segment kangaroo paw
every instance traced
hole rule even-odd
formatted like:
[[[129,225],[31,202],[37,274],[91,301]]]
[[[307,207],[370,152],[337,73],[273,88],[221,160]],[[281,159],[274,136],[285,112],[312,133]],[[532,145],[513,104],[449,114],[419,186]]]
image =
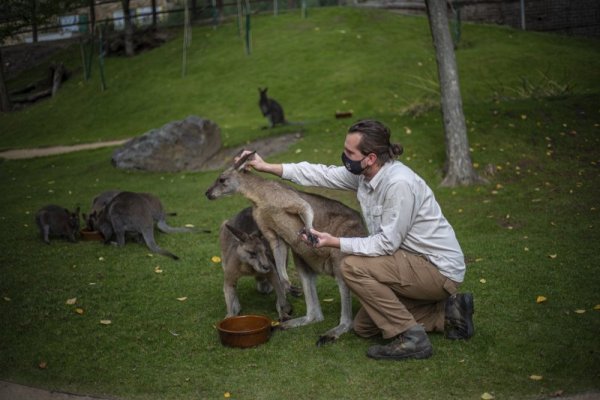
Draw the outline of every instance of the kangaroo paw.
[[[339,338],[330,334],[325,334],[321,336],[320,336],[316,343],[316,346],[319,347],[328,343],[332,343],[338,339]]]
[[[316,246],[319,242],[319,240],[317,236],[311,233],[308,229],[304,228],[302,228],[299,232],[299,236],[305,235],[307,240],[312,247]]]

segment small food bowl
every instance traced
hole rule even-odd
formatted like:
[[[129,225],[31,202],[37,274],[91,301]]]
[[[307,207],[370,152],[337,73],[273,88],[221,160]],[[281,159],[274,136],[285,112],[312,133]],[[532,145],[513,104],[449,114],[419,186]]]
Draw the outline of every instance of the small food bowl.
[[[87,241],[100,241],[104,240],[103,236],[102,235],[99,231],[94,231],[85,229],[81,229],[83,230],[80,230],[80,233],[82,240]]]
[[[230,347],[247,348],[257,346],[264,343],[269,340],[272,328],[272,321],[267,317],[259,315],[244,315],[229,317],[219,322],[216,329],[219,331],[219,336],[222,344]]]

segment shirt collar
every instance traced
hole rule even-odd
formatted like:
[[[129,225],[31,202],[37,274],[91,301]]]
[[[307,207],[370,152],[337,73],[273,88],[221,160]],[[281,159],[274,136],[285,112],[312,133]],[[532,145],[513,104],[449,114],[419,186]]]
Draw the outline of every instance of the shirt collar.
[[[375,176],[368,182],[362,175],[361,177],[362,183],[371,191],[375,190],[379,184],[385,177],[389,172],[389,170],[393,162],[386,162],[379,170]]]

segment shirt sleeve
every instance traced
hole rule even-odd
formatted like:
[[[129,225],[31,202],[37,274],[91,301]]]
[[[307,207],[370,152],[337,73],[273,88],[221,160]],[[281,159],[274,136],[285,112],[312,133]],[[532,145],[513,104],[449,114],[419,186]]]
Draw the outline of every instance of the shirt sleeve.
[[[382,204],[375,207],[381,207],[380,210],[371,211],[373,220],[374,230],[369,237],[362,238],[340,238],[340,249],[343,253],[368,256],[391,255],[401,247],[404,240],[408,234],[415,218],[415,196],[408,183],[402,182],[396,182],[387,187]]]
[[[327,166],[320,164],[313,164],[306,162],[292,164],[282,164],[282,178],[303,186],[308,186],[323,187],[332,189],[351,190],[356,190],[358,186],[358,177],[352,174],[343,167],[335,166]]]

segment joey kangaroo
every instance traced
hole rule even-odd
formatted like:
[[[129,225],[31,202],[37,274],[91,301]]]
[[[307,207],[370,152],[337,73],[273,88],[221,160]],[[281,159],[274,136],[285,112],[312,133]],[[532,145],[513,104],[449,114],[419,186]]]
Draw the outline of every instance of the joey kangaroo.
[[[252,216],[252,208],[249,206],[230,219],[223,222],[220,229],[220,242],[224,275],[223,291],[227,308],[227,317],[238,315],[241,310],[239,299],[236,292],[237,281],[243,276],[254,276],[256,280],[256,287],[259,292],[265,294],[269,293],[274,289],[277,297],[276,308],[281,321],[288,319],[293,308],[286,298],[286,292],[277,275],[274,258],[268,243],[260,231]]]
[[[283,109],[281,105],[275,100],[267,96],[268,87],[263,89],[258,88],[260,95],[259,102],[259,106],[263,115],[268,118],[269,124],[268,128],[273,128],[276,124],[284,125],[288,123],[285,118]]]
[[[65,208],[55,205],[48,205],[38,210],[35,216],[35,220],[40,232],[40,234],[45,243],[50,244],[50,236],[64,237],[73,242],[77,242],[77,238],[79,234],[80,224],[79,213],[80,209],[78,206],[74,213]]]
[[[164,233],[172,233],[193,232],[197,231],[193,228],[179,227],[173,227],[167,224],[166,219],[166,215],[176,215],[176,213],[166,213],[160,199],[156,196],[150,193],[136,193],[138,194],[146,199],[150,208],[154,222],[159,230]],[[88,230],[95,230],[94,226],[98,216],[98,213],[114,198],[123,191],[110,190],[101,193],[93,199],[91,209],[88,215],[84,214],[84,219]],[[201,230],[204,232],[211,232],[207,230]]]
[[[285,266],[286,246],[290,247],[303,287],[306,304],[306,315],[283,322],[280,326],[284,328],[296,327],[320,321],[324,319],[317,295],[316,284],[318,274],[326,274],[334,277],[338,285],[341,298],[341,313],[339,325],[320,336],[317,346],[336,339],[352,328],[352,307],[351,294],[342,277],[339,268],[344,255],[337,249],[327,247],[317,248],[308,245],[299,237],[299,232],[310,232],[313,222],[315,229],[327,232],[339,237],[357,237],[366,236],[367,232],[359,213],[337,201],[318,195],[299,191],[278,181],[266,179],[245,170],[245,163],[254,153],[250,153],[222,173],[205,194],[210,200],[234,193],[240,193],[253,203],[253,216],[260,229],[269,242],[274,255],[278,274],[285,284],[287,277]]]
[[[155,208],[153,208],[151,200],[142,194],[130,192],[120,192],[103,208],[99,212],[95,221],[94,226],[105,238],[105,243],[109,243],[114,233],[116,237],[118,246],[123,246],[125,243],[125,232],[131,232],[141,234],[148,248],[155,252],[172,258],[176,260],[180,258],[170,252],[162,249],[156,243],[154,237],[154,216]]]

